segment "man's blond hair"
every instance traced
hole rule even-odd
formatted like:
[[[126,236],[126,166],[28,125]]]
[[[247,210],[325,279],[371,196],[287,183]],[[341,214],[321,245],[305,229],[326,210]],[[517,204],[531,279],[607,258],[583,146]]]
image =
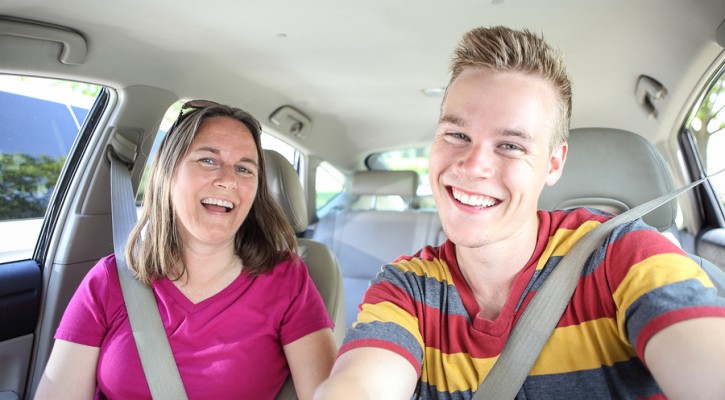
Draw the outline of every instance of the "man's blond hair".
[[[506,27],[499,26],[487,28],[475,28],[464,35],[455,51],[451,64],[451,78],[448,86],[467,68],[488,68],[493,70],[510,71],[519,71],[539,76],[551,82],[558,94],[559,100],[557,107],[558,111],[553,122],[554,131],[551,138],[550,149],[552,150],[568,139],[569,128],[572,104],[572,88],[561,53],[547,44],[542,35],[537,35],[528,30],[516,30]]]

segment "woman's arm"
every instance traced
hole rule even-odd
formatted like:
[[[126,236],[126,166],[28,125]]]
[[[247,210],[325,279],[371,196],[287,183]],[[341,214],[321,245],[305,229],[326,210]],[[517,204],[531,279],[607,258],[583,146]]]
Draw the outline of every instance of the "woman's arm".
[[[100,348],[78,344],[62,340],[56,340],[48,362],[36,393],[35,399],[93,399],[96,389],[96,372]]]
[[[297,395],[300,400],[310,400],[318,386],[329,376],[335,357],[337,349],[331,329],[325,328],[307,335],[284,346],[283,347],[290,369]]]

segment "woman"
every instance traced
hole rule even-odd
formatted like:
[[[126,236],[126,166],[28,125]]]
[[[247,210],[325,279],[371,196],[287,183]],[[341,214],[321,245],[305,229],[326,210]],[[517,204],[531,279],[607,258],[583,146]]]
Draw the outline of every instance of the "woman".
[[[152,286],[165,328],[188,398],[273,398],[290,372],[300,399],[309,399],[320,382],[328,376],[336,351],[331,329],[332,323],[302,261],[294,253],[295,235],[267,188],[258,120],[242,110],[206,101],[193,101],[185,104],[178,118],[163,141],[151,167],[141,216],[130,237],[126,255],[136,279]],[[68,306],[55,336],[56,341],[35,398],[151,398],[124,306],[113,254],[104,258],[89,272]]]

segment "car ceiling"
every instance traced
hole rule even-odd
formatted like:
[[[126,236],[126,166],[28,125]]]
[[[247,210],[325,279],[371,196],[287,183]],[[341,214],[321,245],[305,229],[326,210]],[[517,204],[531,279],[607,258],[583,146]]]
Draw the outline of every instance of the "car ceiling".
[[[197,2],[130,0],[118,1],[88,0],[2,0],[0,15],[29,19],[65,26],[80,32],[88,41],[88,58],[82,65],[35,65],[35,73],[83,79],[121,89],[135,84],[165,89],[180,98],[205,98],[233,104],[253,112],[270,131],[275,129],[267,117],[281,105],[291,105],[310,117],[314,126],[308,138],[296,143],[313,155],[320,155],[342,168],[360,169],[363,157],[372,151],[431,141],[442,97],[422,95],[422,89],[443,87],[448,81],[448,63],[453,49],[462,34],[475,26],[502,25],[542,32],[549,42],[562,50],[574,82],[574,103],[572,127],[607,126],[632,130],[660,143],[670,136],[685,104],[692,98],[692,90],[723,49],[715,41],[715,31],[725,16],[724,0],[681,1],[677,0],[546,1],[480,0],[433,1],[405,0],[387,1],[313,0],[309,1],[243,0],[216,0]],[[659,104],[660,118],[652,119],[640,108],[634,94],[637,77],[643,73],[656,78],[668,88],[670,94]],[[24,64],[0,56],[1,71],[12,71]]]

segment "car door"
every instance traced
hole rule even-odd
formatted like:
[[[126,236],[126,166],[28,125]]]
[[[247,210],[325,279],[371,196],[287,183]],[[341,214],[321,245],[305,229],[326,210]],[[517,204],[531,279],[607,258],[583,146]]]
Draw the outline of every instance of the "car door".
[[[725,169],[725,160],[722,156],[725,152],[725,62],[721,61],[720,67],[706,83],[699,100],[681,130],[678,139],[685,163],[692,181]],[[693,219],[700,222],[700,226],[692,228],[688,239],[693,242],[695,253],[709,260],[725,271],[725,171],[713,177],[695,189],[693,197],[695,206],[692,211]]]
[[[98,86],[60,80],[5,74],[0,77],[0,177],[0,399],[25,398],[29,372],[34,359],[34,349],[38,337],[36,329],[43,314],[43,307],[54,308],[54,300],[48,297],[43,273],[44,265],[60,215],[69,192],[70,184],[102,110],[107,102],[108,94]]]

